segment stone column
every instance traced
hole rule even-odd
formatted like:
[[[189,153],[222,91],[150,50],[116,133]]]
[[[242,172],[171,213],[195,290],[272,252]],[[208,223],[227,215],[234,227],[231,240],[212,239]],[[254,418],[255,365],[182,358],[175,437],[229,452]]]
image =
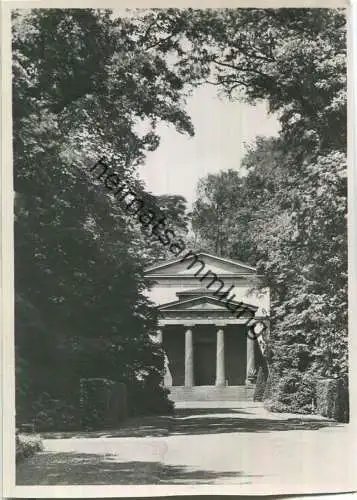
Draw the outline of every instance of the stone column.
[[[215,386],[225,386],[225,362],[224,339],[224,333],[223,329],[219,329],[217,332],[216,355],[216,377]]]
[[[163,332],[160,328],[157,331],[157,342],[162,345],[162,347],[164,351],[164,365],[165,369],[164,376],[164,386],[167,387],[172,386],[172,378],[169,367],[169,361],[163,346]]]
[[[252,384],[253,380],[252,373],[254,372],[255,368],[255,351],[254,353],[255,345],[255,341],[253,337],[252,339],[248,332],[246,336],[247,342],[246,347],[247,345],[247,354],[246,375],[246,384]]]
[[[194,384],[193,361],[193,337],[191,329],[187,329],[185,333],[185,387],[192,387]]]

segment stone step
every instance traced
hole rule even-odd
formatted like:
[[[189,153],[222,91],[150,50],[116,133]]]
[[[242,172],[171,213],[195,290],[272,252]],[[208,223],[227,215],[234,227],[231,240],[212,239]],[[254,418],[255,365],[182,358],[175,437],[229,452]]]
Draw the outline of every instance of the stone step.
[[[191,388],[177,386],[169,387],[170,393],[169,397],[173,402],[190,401],[253,401],[254,385],[247,386],[243,385],[241,386],[228,386],[224,387],[206,386],[195,386]]]

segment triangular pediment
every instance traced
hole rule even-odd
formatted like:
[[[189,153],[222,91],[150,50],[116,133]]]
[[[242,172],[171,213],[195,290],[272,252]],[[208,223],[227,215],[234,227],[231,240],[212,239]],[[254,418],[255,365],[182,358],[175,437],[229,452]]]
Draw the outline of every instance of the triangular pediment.
[[[241,262],[223,258],[202,252],[196,253],[192,251],[184,251],[180,257],[151,267],[146,270],[146,277],[163,277],[167,276],[174,277],[187,277],[194,276],[198,273],[201,276],[208,272],[213,273],[220,277],[228,276],[233,277],[239,277],[252,276],[256,274],[255,268]]]
[[[174,301],[166,304],[161,305],[159,308],[160,311],[204,311],[227,311],[227,307],[225,302],[214,297],[208,296],[203,296],[199,297],[195,297],[191,299]],[[258,307],[240,302],[235,302],[231,301],[229,306],[233,308],[239,305],[244,309],[255,311]]]

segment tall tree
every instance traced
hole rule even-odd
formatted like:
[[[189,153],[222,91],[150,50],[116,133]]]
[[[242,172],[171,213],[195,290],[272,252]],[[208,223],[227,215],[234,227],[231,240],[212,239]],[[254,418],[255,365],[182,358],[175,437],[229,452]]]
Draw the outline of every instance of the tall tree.
[[[249,237],[259,270],[272,290],[273,298],[272,321],[273,367],[281,377],[294,367],[296,371],[296,387],[304,383],[299,374],[309,371],[329,376],[345,376],[347,372],[347,245],[346,210],[346,54],[345,11],[336,9],[224,9],[187,12],[150,13],[151,20],[155,19],[154,27],[162,32],[162,19],[166,20],[166,37],[151,30],[151,44],[155,37],[160,50],[175,52],[178,58],[177,72],[195,85],[208,81],[231,99],[239,99],[252,103],[262,99],[268,100],[270,111],[278,113],[281,125],[280,138],[276,141],[260,141],[245,159],[250,171],[244,183],[242,203],[238,213],[246,210],[256,222],[248,225]],[[199,232],[209,234],[209,224],[204,222],[204,198],[201,191],[196,207],[201,215]],[[204,185],[212,185],[211,193],[220,186],[221,178],[203,180]],[[219,216],[222,221],[233,216],[231,207]],[[224,253],[231,254],[232,248],[226,237]],[[226,183],[223,189],[228,195],[230,186]],[[235,226],[240,229],[240,219],[236,217]],[[177,26],[183,26],[177,35]]]
[[[140,187],[134,170],[143,161],[146,151],[156,148],[159,140],[154,128],[160,119],[174,124],[178,130],[193,134],[189,117],[182,110],[181,84],[163,58],[146,50],[135,39],[135,20],[114,19],[109,11],[45,9],[15,12],[13,22],[13,67],[14,159],[16,202],[15,247],[15,288],[24,300],[17,301],[16,341],[19,365],[25,359],[34,383],[29,386],[35,399],[42,391],[68,396],[68,387],[81,376],[104,376],[125,381],[132,386],[158,388],[163,370],[162,350],[151,342],[150,335],[155,329],[155,311],[144,295],[143,267],[147,264],[144,241],[137,225],[108,192],[88,175],[88,169],[103,155],[127,184]],[[39,312],[44,326],[33,335],[33,328],[23,320],[23,309],[28,302]],[[137,124],[145,119],[150,129],[141,135],[137,130]],[[57,370],[44,362],[38,364],[39,352],[43,360],[57,359]],[[33,343],[29,350],[29,334]]]
[[[218,175],[210,174],[199,182],[197,192],[198,198],[194,204],[192,215],[192,226],[201,243],[201,246],[219,255],[226,255],[235,253],[237,258],[248,262],[252,256],[249,251],[249,245],[246,240],[247,231],[244,229],[246,224],[249,219],[249,214],[241,212],[239,208],[244,207],[244,202],[242,198],[244,195],[243,184],[243,180],[237,171],[230,170],[219,173]]]
[[[231,98],[239,98],[253,103],[260,99],[267,99],[272,112],[279,112],[282,128],[282,133],[294,143],[294,136],[316,145],[323,150],[339,149],[346,150],[346,18],[344,9],[296,9],[219,9],[150,11],[145,19],[146,30],[143,39],[147,46],[162,52],[175,53],[177,57],[176,72],[182,78],[196,85],[207,81],[224,91]]]
[[[161,119],[173,123],[179,132],[193,133],[192,125],[182,107],[189,88],[207,81],[230,98],[254,103],[264,98],[279,116],[282,125],[279,141],[260,142],[247,158],[249,174],[243,182],[234,174],[230,174],[242,199],[238,218],[231,212],[237,208],[230,186],[221,178],[209,182],[208,199],[202,182],[198,216],[201,234],[221,252],[241,255],[244,247],[249,247],[273,292],[273,340],[275,369],[282,375],[293,359],[297,370],[311,369],[329,375],[346,374],[346,183],[344,178],[346,153],[346,51],[344,11],[327,9],[250,9],[188,10],[169,9],[140,12],[116,20],[109,11],[75,10],[18,12],[14,20],[14,150],[17,198],[16,285],[26,300],[30,295],[35,307],[44,312],[47,322],[61,333],[80,331],[93,338],[102,330],[107,353],[109,349],[108,331],[121,336],[120,344],[129,331],[144,332],[132,349],[128,338],[125,344],[134,358],[139,352],[151,360],[152,347],[143,350],[153,317],[143,296],[142,267],[150,255],[145,251],[135,222],[112,204],[111,194],[101,192],[87,180],[86,167],[105,155],[128,184],[138,186],[135,170],[144,160],[145,152],[158,146],[156,125]],[[250,235],[244,245],[236,246],[240,234],[228,238],[222,213],[216,223],[221,225],[217,242],[199,216],[221,197],[222,188],[230,199],[224,213],[240,231]],[[149,125],[147,133],[139,134],[136,125],[141,119]],[[258,222],[252,226],[248,214],[255,214]]]

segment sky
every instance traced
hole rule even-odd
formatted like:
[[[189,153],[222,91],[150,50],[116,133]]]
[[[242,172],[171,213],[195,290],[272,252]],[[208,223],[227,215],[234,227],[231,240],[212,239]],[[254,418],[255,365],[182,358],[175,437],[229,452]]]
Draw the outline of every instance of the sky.
[[[220,99],[216,94],[216,89],[208,85],[198,88],[192,96],[187,100],[187,110],[192,120],[195,130],[195,136],[191,138],[176,131],[173,126],[160,125],[158,131],[161,138],[161,142],[157,150],[148,154],[145,164],[140,167],[139,175],[146,185],[147,189],[156,195],[165,194],[178,194],[184,196],[190,207],[196,198],[196,189],[198,180],[210,173],[217,173],[222,170],[233,169],[240,169],[240,164],[248,145],[253,145],[256,136],[277,136],[279,125],[276,117],[267,114],[267,107],[264,102],[256,106]]]

